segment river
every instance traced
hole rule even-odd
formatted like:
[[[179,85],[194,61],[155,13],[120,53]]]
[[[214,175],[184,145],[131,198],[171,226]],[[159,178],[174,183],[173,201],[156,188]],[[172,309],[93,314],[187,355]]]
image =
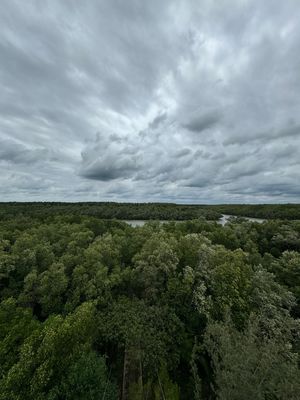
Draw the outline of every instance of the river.
[[[218,221],[218,223],[224,226],[228,221],[231,217],[235,218],[238,216],[223,214],[221,218]],[[263,219],[247,217],[244,217],[244,216],[240,218],[242,218],[252,222],[262,223],[266,220]]]
[[[143,226],[149,220],[126,220],[125,222],[134,227],[141,226]],[[232,215],[223,214],[221,218],[217,221],[218,223],[224,226],[228,221],[231,217],[237,217]],[[245,217],[241,217],[249,221],[254,222],[260,223],[264,222],[264,219],[255,218]],[[163,223],[171,222],[172,221],[165,220],[161,220],[158,222]],[[178,222],[185,222],[183,221],[175,221]]]

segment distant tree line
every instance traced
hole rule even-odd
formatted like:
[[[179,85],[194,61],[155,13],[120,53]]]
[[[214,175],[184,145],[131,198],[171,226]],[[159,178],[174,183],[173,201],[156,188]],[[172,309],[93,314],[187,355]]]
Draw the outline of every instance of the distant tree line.
[[[7,218],[23,214],[29,216],[45,217],[56,215],[89,215],[104,219],[139,220],[187,220],[201,218],[208,220],[216,220],[220,218],[222,214],[226,214],[244,217],[250,217],[266,219],[282,219],[293,220],[300,219],[300,204],[277,204],[273,205],[269,204],[249,205],[250,204],[232,205],[228,204],[224,205],[202,205],[162,203],[126,203],[104,202],[81,202],[71,203],[49,202],[13,202],[3,203],[0,203],[0,218]]]
[[[186,220],[199,218],[203,218],[209,220],[216,220],[221,217],[219,212],[206,206],[188,205],[180,205],[168,203],[125,203],[103,202],[68,203],[50,202],[39,202],[25,203],[11,202],[9,203],[0,203],[0,217],[5,218],[22,214],[29,216],[35,216],[42,217],[54,215],[89,215],[104,219],[139,220]]]
[[[212,206],[212,210],[214,210],[222,214],[230,214],[238,216],[244,216],[256,218],[269,219],[275,219],[300,220],[300,204],[262,204],[252,205],[244,204],[238,205],[222,205]]]

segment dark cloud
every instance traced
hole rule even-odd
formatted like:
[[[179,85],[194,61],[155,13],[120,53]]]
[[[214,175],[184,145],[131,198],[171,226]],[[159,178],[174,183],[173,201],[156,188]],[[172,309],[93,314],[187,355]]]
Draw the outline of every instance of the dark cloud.
[[[87,2],[47,1],[42,5],[36,1],[2,0],[0,17],[0,162],[0,200],[108,200],[202,202],[258,202],[299,201],[300,97],[300,4],[293,0],[282,2],[252,0],[223,2],[186,0],[139,2],[132,0],[124,2],[115,0],[104,2],[93,0]]]
[[[28,165],[38,163],[42,160],[49,158],[55,159],[55,154],[51,154],[49,150],[45,148],[29,148],[15,141],[11,140],[0,140],[0,160],[12,164],[19,164]]]
[[[220,121],[222,116],[220,112],[217,110],[213,110],[215,111],[210,111],[206,113],[198,115],[192,118],[188,123],[182,125],[185,127],[185,128],[193,132],[201,132],[208,129],[213,127],[214,126]]]
[[[182,148],[184,149],[178,150],[175,154],[175,158],[179,158],[184,157],[190,154],[191,154],[191,149],[187,148]]]
[[[105,157],[104,158],[100,158],[82,169],[81,174],[82,177],[103,181],[109,181],[114,179],[131,177],[134,171],[138,171],[138,167],[137,162],[133,157],[126,157],[117,159],[113,159]]]
[[[152,122],[149,123],[149,128],[151,129],[155,129],[161,125],[161,123],[167,119],[167,113],[164,113],[160,114],[154,118]]]

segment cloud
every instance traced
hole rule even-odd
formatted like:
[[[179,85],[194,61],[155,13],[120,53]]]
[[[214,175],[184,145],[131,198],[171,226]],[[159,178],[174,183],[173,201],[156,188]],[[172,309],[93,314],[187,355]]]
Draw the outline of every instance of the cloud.
[[[0,140],[0,161],[10,162],[16,164],[22,164],[33,163],[43,156],[44,150],[36,150],[35,152],[31,151],[21,144],[11,140]]]
[[[214,110],[206,113],[195,116],[188,122],[185,124],[183,124],[183,127],[193,132],[201,132],[211,128],[217,124],[221,119],[221,114],[219,110]]]
[[[18,0],[3,0],[0,15],[0,162],[1,166],[0,185],[1,200],[103,200],[200,202],[256,202],[299,201],[300,97],[300,25],[300,6],[293,0],[283,2],[231,0],[229,7],[226,2],[168,0],[161,2],[112,1],[66,2],[53,0],[42,7],[35,0],[28,0],[20,7]]]
[[[116,156],[113,154],[109,157],[99,158],[88,165],[82,169],[81,174],[82,177],[103,181],[107,181],[119,178],[126,178],[130,177],[133,172],[138,170],[137,160],[133,157],[127,157],[127,156],[115,159],[110,158]],[[115,155],[118,156],[118,154]]]
[[[151,129],[155,129],[159,127],[163,121],[164,122],[167,118],[167,113],[162,113],[155,117],[152,122],[150,122],[148,127]]]
[[[37,163],[55,162],[59,162],[61,156],[65,161],[65,156],[62,156],[59,151],[51,148],[39,147],[29,147],[19,142],[13,140],[0,138],[0,161],[7,163],[11,165],[21,165],[24,169],[24,166],[30,166]]]
[[[186,156],[190,154],[191,154],[191,149],[187,148],[182,148],[184,149],[179,150],[176,152],[174,157],[177,158],[185,157]]]

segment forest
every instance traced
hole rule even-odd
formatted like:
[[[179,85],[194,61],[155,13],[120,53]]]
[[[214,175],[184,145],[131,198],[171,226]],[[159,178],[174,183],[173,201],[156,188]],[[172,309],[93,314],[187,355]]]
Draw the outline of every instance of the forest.
[[[228,214],[243,217],[250,217],[266,219],[286,219],[291,220],[300,219],[300,204],[258,204],[254,205],[244,204],[204,205],[200,205],[165,203],[126,203],[104,202],[81,202],[71,203],[49,202],[7,202],[9,203],[0,202],[0,218],[9,218],[17,215],[36,216],[40,218],[55,215],[87,215],[105,219],[138,220],[185,220],[203,218],[209,220],[218,220],[222,214]]]
[[[300,386],[300,219],[300,207],[296,205],[274,206],[183,206],[170,204],[64,203],[0,203],[0,400],[209,400],[299,400]],[[234,215],[267,218],[262,224],[238,218],[230,220],[224,227],[215,221],[225,212]],[[121,219],[150,219],[143,227],[132,227]],[[154,219],[166,219],[171,221],[163,224]]]
[[[50,215],[89,215],[104,219],[139,220],[185,220],[199,218],[204,218],[210,220],[217,220],[222,215],[219,211],[215,210],[208,206],[188,205],[182,205],[167,203],[124,203],[102,202],[66,203],[35,202],[31,203],[24,203],[12,202],[10,203],[0,203],[0,216],[6,218],[11,216],[23,214],[27,216],[35,216],[44,217]]]

